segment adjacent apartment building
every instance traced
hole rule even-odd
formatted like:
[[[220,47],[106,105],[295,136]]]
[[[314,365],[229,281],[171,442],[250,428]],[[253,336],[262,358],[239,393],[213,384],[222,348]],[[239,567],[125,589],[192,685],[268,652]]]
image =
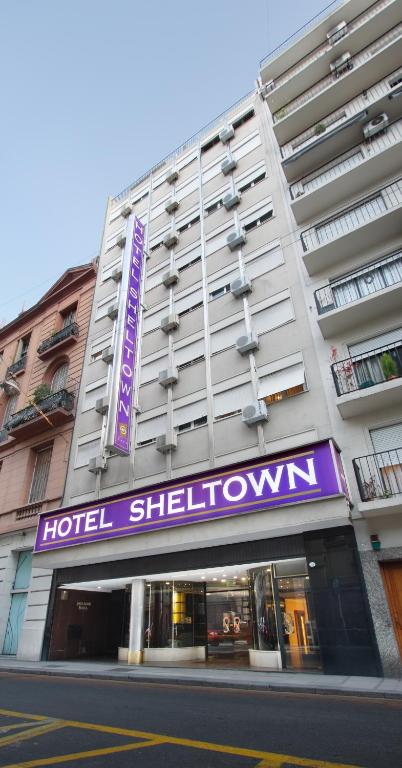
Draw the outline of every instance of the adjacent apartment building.
[[[377,562],[402,559],[399,446],[395,444],[401,419],[399,346],[401,266],[398,255],[399,186],[397,46],[401,35],[399,2],[348,0],[262,64],[258,87],[108,203],[62,509],[40,515],[32,573],[53,571],[48,610],[32,616],[30,658],[112,658],[134,663],[178,660],[219,664],[222,658],[267,669],[307,669],[356,674],[390,674],[401,668],[396,634]],[[384,567],[385,578],[398,578],[399,569]],[[381,132],[365,136],[378,122],[382,114]]]
[[[0,421],[1,425],[0,436],[0,649],[3,654],[29,658],[33,641],[31,628],[40,615],[45,615],[51,574],[41,569],[32,574],[32,553],[38,516],[40,512],[60,506],[63,496],[72,432],[96,274],[96,267],[93,263],[68,270],[36,304],[0,330]]]
[[[284,49],[278,50],[261,62],[260,83],[267,110],[278,162],[286,182],[286,194],[292,211],[296,236],[300,241],[299,258],[303,265],[304,294],[329,410],[331,430],[340,445],[353,499],[351,518],[357,539],[382,662],[388,674],[401,672],[402,636],[402,215],[402,75],[401,62],[402,4],[388,0],[373,2],[355,0],[340,4],[329,18],[322,19]]]

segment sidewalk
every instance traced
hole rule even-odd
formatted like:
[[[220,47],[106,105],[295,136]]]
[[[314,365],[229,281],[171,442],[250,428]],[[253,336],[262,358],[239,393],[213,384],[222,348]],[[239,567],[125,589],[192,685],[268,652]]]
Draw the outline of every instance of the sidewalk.
[[[254,690],[268,690],[298,693],[311,693],[393,699],[402,699],[402,679],[327,675],[305,673],[269,672],[247,669],[230,669],[148,666],[132,666],[124,664],[101,662],[59,662],[43,661],[39,662],[21,661],[0,655],[0,672],[26,674],[47,675],[151,683],[227,687]]]

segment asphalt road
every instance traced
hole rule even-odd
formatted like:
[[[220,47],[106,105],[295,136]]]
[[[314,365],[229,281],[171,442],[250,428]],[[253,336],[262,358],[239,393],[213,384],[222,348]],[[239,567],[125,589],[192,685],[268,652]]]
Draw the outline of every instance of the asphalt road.
[[[402,768],[402,701],[321,695],[290,694],[217,688],[75,679],[2,673],[0,677],[0,768],[34,768],[47,765],[65,765],[84,768],[237,768],[288,768],[294,766],[329,768],[350,765],[366,768]]]

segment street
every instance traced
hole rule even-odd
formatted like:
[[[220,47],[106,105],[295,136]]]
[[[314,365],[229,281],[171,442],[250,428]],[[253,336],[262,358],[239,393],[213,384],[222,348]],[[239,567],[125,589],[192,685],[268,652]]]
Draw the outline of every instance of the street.
[[[249,691],[237,689],[110,681],[1,673],[0,678],[0,768],[29,768],[52,765],[86,766],[90,768],[163,767],[243,768],[287,768],[291,766],[304,766],[312,768],[339,768],[343,766],[359,766],[363,768],[400,768],[402,761],[402,701],[321,695]]]

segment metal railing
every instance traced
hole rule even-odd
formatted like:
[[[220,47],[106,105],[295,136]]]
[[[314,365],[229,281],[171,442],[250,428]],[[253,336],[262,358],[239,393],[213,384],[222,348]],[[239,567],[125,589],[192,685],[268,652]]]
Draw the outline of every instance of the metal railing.
[[[79,336],[79,328],[78,323],[74,322],[62,328],[60,331],[54,333],[49,337],[41,342],[37,349],[37,352],[39,355],[46,351],[60,342],[72,336]]]
[[[7,368],[6,377],[6,378],[10,375],[14,375],[24,370],[25,370],[26,364],[27,354],[25,354]]]
[[[390,210],[402,204],[402,178],[374,193],[370,197],[362,199],[353,205],[341,210],[335,215],[302,232],[300,236],[304,252],[308,252],[326,244],[359,228],[374,219],[378,219]]]
[[[55,393],[52,393],[40,400],[34,405],[30,405],[15,413],[11,417],[3,427],[9,432],[20,426],[41,416],[40,411],[44,414],[49,414],[58,408],[62,408],[68,411],[73,411],[75,395],[66,389],[63,389]]]
[[[402,340],[382,346],[331,364],[331,370],[337,396],[341,396],[382,383],[402,377]]]
[[[339,74],[331,73],[321,79],[294,99],[293,99],[272,115],[275,123],[279,122],[290,114],[292,114],[310,101],[315,97],[340,79]],[[381,36],[360,52],[350,58],[348,73],[363,65],[372,57],[402,36],[402,24],[398,24],[385,34]]]
[[[384,131],[365,142],[360,143],[323,166],[313,173],[307,175],[297,182],[290,186],[290,194],[293,201],[320,188],[346,173],[369,159],[402,141],[402,118],[389,125]]]
[[[35,502],[26,505],[15,510],[15,519],[20,520],[35,517],[39,515],[42,510],[43,502]]]
[[[402,448],[397,448],[353,459],[353,464],[360,495],[362,501],[368,501],[376,499],[385,499],[402,493]]]
[[[315,291],[314,295],[318,314],[321,315],[333,310],[340,308],[376,293],[384,289],[402,282],[402,251],[398,251],[363,268],[352,272],[337,280]]]

